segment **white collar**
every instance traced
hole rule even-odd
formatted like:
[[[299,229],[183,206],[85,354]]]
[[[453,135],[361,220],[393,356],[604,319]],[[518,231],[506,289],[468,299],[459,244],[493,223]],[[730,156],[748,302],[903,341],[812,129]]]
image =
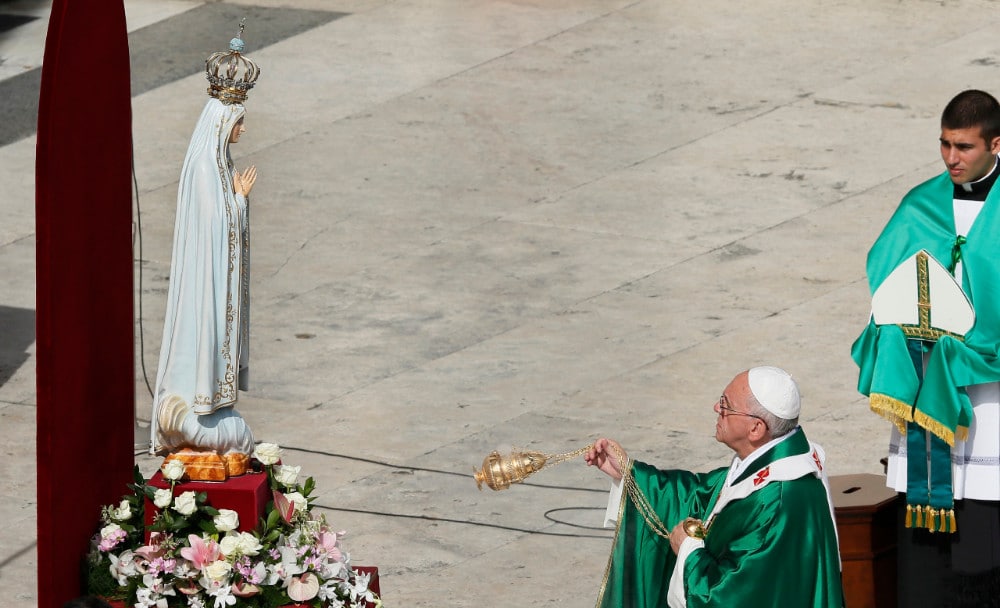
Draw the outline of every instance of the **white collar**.
[[[753,462],[772,448],[786,440],[799,431],[800,427],[796,427],[793,431],[772,440],[753,451],[744,459],[734,456],[727,478],[726,485],[730,485],[736,479],[744,472],[746,471]]]

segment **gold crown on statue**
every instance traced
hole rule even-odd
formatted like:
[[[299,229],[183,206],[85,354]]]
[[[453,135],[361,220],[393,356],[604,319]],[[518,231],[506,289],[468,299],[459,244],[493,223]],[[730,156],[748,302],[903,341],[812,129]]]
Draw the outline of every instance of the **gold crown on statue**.
[[[205,62],[206,77],[210,84],[207,91],[210,96],[218,99],[224,104],[232,104],[243,103],[247,98],[249,90],[255,85],[260,73],[260,69],[254,61],[241,54],[245,47],[242,37],[245,26],[245,17],[240,23],[238,35],[230,41],[228,53],[222,51],[212,54]]]

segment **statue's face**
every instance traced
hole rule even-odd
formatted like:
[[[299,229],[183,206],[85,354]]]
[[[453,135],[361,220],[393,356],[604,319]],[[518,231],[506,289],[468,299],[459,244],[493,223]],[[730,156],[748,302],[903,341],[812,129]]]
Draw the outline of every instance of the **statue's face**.
[[[238,142],[242,134],[246,130],[245,123],[245,116],[242,116],[233,127],[229,140],[229,143],[233,144]]]

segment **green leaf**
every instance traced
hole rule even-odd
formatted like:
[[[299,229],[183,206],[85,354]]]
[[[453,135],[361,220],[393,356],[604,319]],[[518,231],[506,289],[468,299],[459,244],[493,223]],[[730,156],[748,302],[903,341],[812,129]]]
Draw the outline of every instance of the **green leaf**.
[[[307,497],[311,494],[315,487],[315,482],[312,477],[308,477],[305,482],[303,489],[303,495]]]
[[[213,521],[204,520],[198,523],[200,529],[211,534],[218,534],[219,532]]]
[[[272,509],[269,513],[267,517],[267,522],[266,529],[270,530],[276,527],[280,519],[280,513],[276,510]]]

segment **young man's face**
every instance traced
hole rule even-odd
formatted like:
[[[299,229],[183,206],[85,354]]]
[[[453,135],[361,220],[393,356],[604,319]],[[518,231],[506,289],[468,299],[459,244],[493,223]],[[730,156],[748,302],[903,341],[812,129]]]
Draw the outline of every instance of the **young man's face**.
[[[942,128],[940,138],[940,146],[941,156],[948,170],[953,183],[960,184],[976,181],[988,174],[995,164],[995,156],[1000,150],[1000,137],[996,137],[990,142],[986,142],[982,136],[980,126],[962,129],[950,129]]]

